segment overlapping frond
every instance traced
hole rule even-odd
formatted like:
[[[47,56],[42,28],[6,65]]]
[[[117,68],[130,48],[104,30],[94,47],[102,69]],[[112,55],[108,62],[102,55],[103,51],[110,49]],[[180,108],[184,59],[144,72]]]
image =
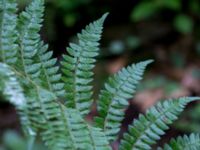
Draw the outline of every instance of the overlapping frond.
[[[43,89],[39,89],[38,94],[39,103],[40,103],[41,116],[43,116],[44,122],[40,128],[42,129],[41,134],[43,140],[48,147],[54,149],[61,150],[70,149],[74,149],[71,138],[70,137],[69,129],[67,128],[66,127],[65,117],[63,116],[63,112],[59,103],[56,102],[56,98],[54,94],[48,91]]]
[[[115,140],[116,136],[120,129],[121,121],[123,120],[124,116],[124,111],[128,105],[128,99],[132,98],[136,88],[136,86],[140,80],[141,80],[145,69],[148,64],[152,62],[153,61],[150,60],[142,62],[135,64],[134,64],[126,68],[127,69],[124,68],[112,77],[110,77],[108,81],[105,85],[105,89],[101,90],[101,94],[100,94],[98,102],[97,101],[98,107],[99,117],[96,117],[95,121],[96,121],[97,126],[103,128],[103,129],[110,141]]]
[[[17,7],[16,0],[1,0],[0,3],[0,61],[5,63],[11,65],[15,64],[17,60],[17,53],[18,47],[16,43],[17,37],[16,24],[17,26],[17,14],[16,16]]]
[[[85,30],[82,30],[82,34],[78,34],[79,43],[75,44],[71,43],[69,47],[67,49],[68,55],[64,55],[64,60],[62,63],[63,72],[64,76],[63,75],[63,80],[66,84],[65,88],[67,93],[66,96],[67,99],[66,104],[69,107],[75,108],[79,110],[80,111],[82,115],[84,115],[88,114],[90,106],[91,106],[92,102],[92,87],[90,84],[93,80],[92,76],[93,76],[92,68],[93,69],[94,68],[95,58],[98,55],[99,51],[99,41],[101,37],[103,27],[103,23],[107,15],[108,14],[105,14],[98,20],[88,25]]]
[[[79,43],[70,45],[67,49],[68,55],[64,55],[62,63],[63,79],[66,85],[64,90],[64,83],[60,83],[61,75],[58,73],[59,67],[56,66],[57,59],[52,58],[53,52],[48,50],[48,46],[43,43],[40,37],[39,33],[44,12],[44,0],[33,0],[27,8],[20,14],[18,20],[16,12],[16,0],[0,0],[0,96],[1,96],[15,105],[20,115],[22,124],[28,136],[35,136],[40,132],[42,139],[49,149],[56,150],[111,150],[109,142],[115,140],[120,128],[121,122],[124,117],[124,111],[128,104],[128,99],[132,98],[138,84],[142,77],[147,65],[153,61],[151,60],[146,61],[135,64],[123,69],[111,77],[105,85],[105,89],[101,91],[97,104],[99,116],[95,118],[96,127],[91,126],[82,118],[89,113],[92,102],[92,88],[93,74],[92,70],[96,61],[95,57],[99,54],[99,41],[101,37],[103,27],[102,26],[107,14],[103,15],[100,19],[90,24],[78,35]],[[168,127],[177,117],[183,110],[187,103],[199,99],[198,97],[186,97],[158,103],[155,107],[150,108],[145,115],[139,115],[138,119],[134,120],[127,133],[125,133],[119,148],[121,150],[138,150],[142,149],[147,150],[156,142]],[[196,150],[200,149],[200,134],[192,134],[189,136],[179,137],[176,139],[172,139],[170,143],[165,145],[163,150],[191,150]],[[66,106],[57,99],[65,94],[65,90],[67,91],[66,96]],[[157,149],[162,150],[162,148]]]
[[[96,150],[110,150],[109,144],[107,139],[103,132],[100,129],[92,127],[86,123],[84,119],[82,117],[79,111],[74,109],[69,109],[65,111],[65,116],[68,127],[69,130],[72,137],[72,142],[74,143],[75,149],[79,149]],[[72,146],[72,143],[68,143],[71,144]]]
[[[26,89],[25,95],[15,76],[19,76],[19,80],[23,81],[27,79],[22,76],[16,75],[9,66],[0,63],[0,91],[10,102],[16,106],[19,111],[20,115],[22,119],[21,121],[26,128],[26,132],[27,132],[29,136],[36,136],[36,132],[40,131],[43,140],[50,149],[55,150],[64,150],[68,149],[75,150],[79,149],[96,150],[110,150],[109,142],[104,134],[101,129],[95,128],[88,125],[82,117],[79,111],[72,109],[68,109],[57,101],[56,95],[38,86],[30,81],[26,81],[25,83],[21,82],[24,88],[28,83],[30,91]]]
[[[48,51],[48,45],[45,45],[40,38],[39,32],[41,27],[42,18],[44,14],[44,0],[33,0],[27,8],[20,15],[18,23],[19,38],[20,52],[21,62],[20,71],[22,67],[24,72],[24,73],[35,82],[40,85],[49,90],[52,92],[55,92],[58,97],[63,96],[64,94],[64,84],[60,82],[61,78],[61,74],[58,73],[59,68],[60,67],[56,66],[57,59],[53,58],[52,57],[53,53],[52,51]]]
[[[20,85],[17,80],[15,75],[11,70],[8,65],[1,63],[0,64],[0,90],[4,96],[9,98],[7,99],[13,104],[16,106],[20,106],[24,107],[24,106],[26,102],[24,95],[22,91],[23,91]]]
[[[23,121],[29,128],[29,134],[33,134],[39,130],[45,143],[51,148],[60,150],[71,149],[96,149],[98,144],[103,149],[109,149],[108,142],[104,134],[96,128],[90,128],[84,121],[78,111],[69,109],[69,110],[62,106],[57,99],[60,96],[64,94],[63,84],[59,82],[61,75],[57,73],[59,68],[55,66],[56,62],[56,59],[52,59],[52,52],[47,51],[48,47],[41,42],[39,32],[41,25],[44,8],[44,0],[33,0],[27,8],[20,15],[17,28],[19,33],[17,42],[19,46],[18,56],[20,59],[16,65],[17,69],[13,68],[16,74],[20,81],[20,83],[25,90],[24,92],[27,105],[23,109],[30,120],[28,123]],[[94,33],[88,33],[91,38],[98,38],[97,34],[101,28],[100,26],[96,31],[95,25],[99,25],[103,23],[103,18],[95,23],[88,26],[88,30],[82,32],[91,32],[90,28],[94,30]],[[94,45],[98,43],[93,41],[93,47],[83,39],[79,42],[91,48],[96,48]],[[97,133],[97,136],[100,141],[99,143],[95,142],[93,133]],[[78,36],[83,38],[87,38],[87,34]],[[93,59],[88,58],[88,60],[94,61]],[[90,53],[94,56],[94,51]]]
[[[11,102],[17,107],[19,111],[22,118],[22,123],[28,128],[26,128],[29,135],[35,136],[38,131],[40,131],[43,140],[49,148],[59,150],[63,150],[70,149],[74,150],[81,149],[86,150],[84,149],[93,150],[99,149],[106,150],[110,150],[109,143],[106,137],[103,132],[99,129],[90,127],[85,121],[78,110],[68,109],[57,101],[56,95],[38,86],[33,83],[29,83],[30,90],[26,90],[25,95],[23,94],[22,89],[15,77],[16,75],[8,69],[6,65],[0,65],[0,78],[1,76],[0,84],[1,82],[0,90],[8,99]],[[25,113],[24,111],[28,109]]]
[[[125,133],[123,138],[119,149],[122,150],[130,150],[135,149],[133,150],[138,150],[142,149],[147,150],[151,149],[151,145],[156,143],[155,142],[161,138],[159,137],[165,133],[164,131],[167,130],[169,125],[173,123],[173,121],[177,119],[177,117],[183,110],[188,103],[192,101],[200,99],[197,97],[184,97],[186,98],[181,98],[173,100],[163,101],[165,102],[160,102],[155,106],[151,108],[147,111],[145,115],[139,115],[139,118],[133,121],[133,124],[129,126],[129,128],[128,133]]]
[[[90,127],[85,121],[78,110],[66,108],[64,105],[60,104],[54,102],[55,97],[50,93],[48,91],[40,90],[40,97],[42,101],[43,104],[41,104],[44,115],[46,122],[44,125],[44,128],[41,133],[43,139],[47,146],[54,150],[54,149],[61,150],[71,149],[74,150],[82,149],[93,150],[99,149],[106,150],[110,150],[108,141],[106,137],[100,129]]]
[[[60,67],[56,66],[57,59],[56,58],[52,58],[53,52],[51,51],[47,51],[48,49],[48,45],[44,45],[43,42],[40,42],[37,55],[38,61],[41,65],[40,72],[41,70],[40,79],[41,81],[43,86],[50,90],[51,92],[55,92],[56,96],[60,97],[64,96],[65,91],[64,88],[64,83],[61,82],[61,75],[59,72],[58,74],[59,68]]]
[[[26,9],[26,10],[22,12],[19,16],[17,27],[19,34],[18,42],[19,46],[19,55],[20,59],[19,66],[19,70],[24,72],[24,74],[36,82],[40,82],[38,80],[41,70],[40,71],[41,64],[38,62],[36,62],[34,57],[38,52],[38,48],[40,40],[40,36],[38,32],[40,31],[41,23],[43,19],[42,18],[44,10],[44,0],[33,0],[30,4]]]
[[[26,134],[34,134],[33,130],[31,127],[29,118],[27,114],[27,108],[26,110],[27,105],[25,96],[22,88],[20,84],[17,79],[15,74],[8,65],[1,63],[0,64],[0,91],[2,96],[16,107],[18,111],[19,116],[20,114],[21,123]]]
[[[93,149],[96,150],[111,150],[111,148],[109,144],[108,140],[102,129],[94,127],[90,127],[89,125],[88,129],[89,128],[91,140],[92,140]]]
[[[199,134],[195,134],[193,133],[188,136],[186,135],[182,136],[184,137],[179,136],[178,138],[174,139],[173,139],[168,143],[170,144],[165,144],[164,148],[158,148],[158,150],[199,150],[200,148],[200,136]]]

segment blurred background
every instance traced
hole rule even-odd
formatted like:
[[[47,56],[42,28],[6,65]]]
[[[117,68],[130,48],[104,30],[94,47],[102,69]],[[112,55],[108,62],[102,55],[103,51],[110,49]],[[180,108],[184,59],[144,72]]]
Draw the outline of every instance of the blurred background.
[[[121,133],[126,130],[128,125],[132,122],[133,118],[137,118],[138,113],[142,113],[158,101],[163,99],[184,96],[200,96],[200,0],[127,0],[123,2],[118,0],[46,0],[46,7],[44,25],[41,31],[42,38],[50,45],[50,49],[54,50],[54,57],[61,59],[62,54],[67,52],[65,50],[70,42],[77,42],[76,33],[80,32],[87,24],[97,19],[106,12],[110,13],[105,23],[103,36],[101,42],[101,50],[97,65],[95,69],[95,98],[102,87],[108,76],[116,72],[123,67],[132,63],[148,59],[154,59],[155,61],[147,70],[143,81],[138,87],[137,93],[134,95],[134,99],[130,101],[130,106],[126,113],[126,117],[123,122]],[[0,150],[25,150],[27,140],[22,136],[18,117],[13,106],[6,102],[0,101]],[[200,132],[200,103],[193,103],[188,106],[186,110],[175,123],[159,143],[161,145],[172,137],[186,133],[195,132]],[[25,6],[29,3],[29,0],[19,0],[19,10],[23,10]],[[42,146],[39,141],[35,148],[37,150],[47,150]],[[92,118],[96,112],[94,108],[88,119]],[[112,145],[116,148],[118,143],[117,142]]]

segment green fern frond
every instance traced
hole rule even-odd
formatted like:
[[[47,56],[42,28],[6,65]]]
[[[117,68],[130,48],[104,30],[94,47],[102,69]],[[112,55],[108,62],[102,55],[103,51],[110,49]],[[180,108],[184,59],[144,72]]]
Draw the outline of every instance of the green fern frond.
[[[1,63],[0,64],[0,91],[3,97],[16,107],[18,111],[18,113],[20,117],[21,123],[23,127],[24,131],[27,135],[34,134],[34,132],[32,128],[31,127],[31,123],[27,114],[27,107],[26,98],[24,95],[23,90],[20,84],[17,79],[15,74],[8,65]]]
[[[47,51],[48,49],[48,45],[44,45],[41,41],[38,50],[37,56],[38,60],[39,63],[40,61],[41,66],[40,71],[41,69],[40,79],[42,83],[42,87],[43,86],[50,90],[51,92],[55,92],[55,94],[59,97],[65,96],[64,95],[65,92],[64,87],[64,83],[61,83],[61,74],[58,73],[59,68],[60,67],[56,66],[57,59],[56,58],[52,58],[53,52],[51,51]]]
[[[54,149],[63,150],[69,149],[76,150],[80,149],[95,150],[99,149],[106,150],[110,150],[109,144],[107,139],[106,137],[100,129],[90,127],[84,120],[81,115],[79,111],[74,109],[68,109],[64,107],[66,106],[60,105],[62,111],[59,112],[58,108],[53,108],[58,110],[55,110],[53,112],[58,115],[53,117],[55,118],[49,118],[49,119],[46,130],[42,133],[43,140],[46,142],[47,146],[48,146],[54,150]],[[52,112],[52,110],[50,106],[49,111]],[[48,115],[46,114],[46,116],[50,116]]]
[[[41,122],[39,128],[42,129],[41,134],[41,135],[44,142],[48,147],[53,149],[64,150],[68,148],[69,148],[68,145],[70,146],[72,145],[69,145],[68,141],[71,142],[71,141],[69,137],[69,132],[67,127],[66,129],[66,126],[65,119],[63,115],[63,110],[62,112],[60,104],[55,101],[56,99],[55,95],[52,93],[48,91],[43,89],[39,89],[38,92],[38,96],[40,103],[41,116],[43,116],[44,121],[41,125]]]
[[[97,104],[99,115],[100,116],[95,118],[95,119],[97,126],[103,128],[104,131],[109,138],[110,141],[115,140],[116,136],[120,129],[121,121],[123,120],[124,116],[124,111],[128,105],[128,99],[132,98],[134,93],[136,89],[136,86],[138,83],[142,78],[145,69],[148,64],[152,62],[152,60],[148,60],[148,61],[141,62],[136,64],[134,64],[126,68],[127,69],[124,68],[112,77],[109,78],[108,83],[105,84],[105,89],[101,90],[101,93],[98,100]]]
[[[90,136],[92,141],[93,149],[96,150],[111,150],[111,148],[109,144],[108,140],[106,136],[102,130],[102,129],[94,127],[90,127],[89,125]]]
[[[0,3],[0,61],[5,63],[11,65],[15,64],[17,60],[17,51],[18,47],[16,43],[17,37],[16,24],[17,26],[17,14],[16,16],[17,7],[16,0],[1,0]]]
[[[84,115],[88,114],[90,110],[89,109],[92,103],[92,87],[90,84],[93,80],[92,75],[93,77],[93,73],[92,70],[94,67],[94,63],[96,62],[95,57],[98,55],[99,51],[99,43],[98,43],[101,37],[103,27],[103,23],[107,15],[108,14],[105,14],[98,20],[88,25],[84,31],[83,29],[81,34],[78,34],[79,42],[80,43],[76,44],[71,43],[69,48],[68,46],[67,51],[70,55],[64,55],[64,60],[62,63],[64,77],[63,75],[63,80],[66,84],[65,88],[67,93],[66,96],[67,100],[66,102],[66,106],[78,109],[81,113],[83,115]]]
[[[142,149],[147,150],[151,149],[151,145],[156,143],[155,142],[161,138],[159,137],[165,133],[164,131],[167,130],[169,125],[173,123],[173,121],[177,119],[177,117],[183,110],[188,103],[195,100],[200,99],[197,97],[184,97],[186,98],[181,98],[174,100],[170,100],[162,102],[160,102],[155,106],[151,108],[147,111],[145,115],[139,115],[138,119],[133,121],[133,124],[129,126],[129,128],[128,133],[125,133],[123,138],[119,149],[122,150],[133,150],[131,149],[137,150]]]
[[[67,49],[68,55],[64,55],[62,64],[63,77],[59,72],[59,66],[56,66],[57,60],[52,57],[53,52],[48,50],[48,45],[45,45],[39,34],[44,13],[44,0],[33,0],[27,8],[20,14],[18,19],[16,13],[17,9],[16,0],[0,0],[0,96],[4,99],[15,105],[20,116],[22,125],[26,134],[31,141],[39,135],[48,148],[54,150],[111,150],[109,143],[115,140],[120,129],[121,123],[124,117],[124,111],[128,105],[128,99],[132,98],[136,90],[136,86],[142,78],[144,72],[147,66],[152,60],[145,61],[135,64],[123,69],[116,74],[110,77],[103,90],[102,89],[97,104],[99,116],[95,118],[96,127],[87,123],[83,116],[88,114],[93,101],[91,96],[93,95],[91,82],[93,81],[93,74],[92,70],[99,52],[99,43],[103,28],[103,24],[107,14],[103,15],[100,19],[88,25],[78,36],[79,41],[78,44],[71,44]],[[149,109],[145,115],[139,115],[139,118],[133,121],[133,125],[129,126],[128,133],[125,133],[119,147],[120,150],[141,150],[139,149],[149,150],[154,143],[163,135],[168,127],[178,116],[189,102],[199,99],[199,97],[185,97],[158,103],[157,105]],[[200,149],[200,134],[192,134],[189,136],[179,137],[176,139],[172,139],[170,143],[165,145],[163,149],[168,150],[176,149],[181,150]],[[58,99],[65,94],[67,102],[64,104]],[[61,82],[61,75],[65,84]],[[162,150],[162,148],[157,149]]]
[[[24,95],[22,91],[23,91],[20,85],[17,80],[15,75],[10,69],[8,65],[1,63],[0,64],[0,90],[4,96],[9,98],[7,99],[11,101],[10,102],[16,106],[20,106],[25,107],[23,106],[26,102]]]
[[[199,150],[200,148],[200,136],[199,134],[195,134],[193,133],[188,136],[186,135],[182,136],[184,137],[179,136],[178,138],[174,139],[171,140],[169,144],[165,144],[164,148],[158,148],[158,150]]]
[[[26,91],[26,96],[28,111],[26,112],[30,120],[30,124],[25,124],[33,128],[32,133],[40,131],[43,140],[46,145],[50,148],[59,150],[74,149],[72,150],[81,149],[91,149],[91,150],[100,148],[105,149],[109,149],[109,144],[107,139],[103,132],[99,129],[90,127],[84,120],[78,110],[68,109],[57,101],[56,102],[57,96],[52,93],[40,87],[33,83],[28,83],[29,86]],[[27,80],[24,78],[19,80],[22,81]],[[12,94],[12,89],[11,92]]]
[[[40,36],[38,32],[40,31],[41,23],[43,20],[42,18],[44,10],[44,0],[33,0],[30,4],[26,9],[26,10],[22,12],[19,16],[18,24],[17,26],[19,34],[18,45],[19,43],[19,51],[20,63],[19,61],[20,66],[18,67],[20,71],[23,71],[25,75],[29,77],[34,80],[34,79],[37,80],[38,76],[39,76],[41,71],[40,70],[41,65],[39,62],[35,62],[34,56],[37,54],[38,50],[38,45],[40,41]]]
[[[82,117],[79,111],[77,110],[72,109],[68,109],[65,113],[66,118],[70,118],[68,120],[68,127],[71,132],[71,136],[73,136],[73,142],[75,145],[75,149],[81,149],[94,150],[101,149],[106,150],[110,150],[109,144],[107,139],[103,132],[100,129],[92,127],[86,123],[84,119]]]
[[[39,130],[45,143],[51,148],[60,150],[71,149],[96,149],[96,143],[94,138],[93,140],[93,134],[94,132],[98,133],[99,140],[102,139],[100,144],[102,148],[109,149],[108,142],[105,136],[96,130],[90,129],[88,125],[83,123],[84,120],[78,114],[71,111],[62,109],[63,106],[57,101],[57,96],[62,94],[63,92],[62,88],[63,84],[58,83],[61,75],[57,74],[58,68],[59,67],[55,67],[56,59],[51,59],[52,55],[52,52],[47,52],[47,46],[41,42],[40,37],[38,33],[41,26],[40,24],[42,21],[44,0],[34,0],[26,9],[25,11],[21,13],[18,23],[19,39],[18,38],[20,60],[17,70],[14,68],[12,68],[15,74],[19,78],[20,82],[25,90],[24,92],[26,97],[27,107],[26,105],[27,115],[30,120],[29,127],[33,128],[29,134],[34,134],[34,137]],[[55,91],[55,95],[51,93]],[[91,45],[86,42],[85,44]],[[96,44],[95,42],[92,44]],[[44,83],[48,83],[48,85]]]
[[[40,38],[39,32],[41,27],[41,23],[43,20],[42,18],[44,14],[44,0],[35,0],[30,3],[30,4],[26,9],[25,11],[20,14],[20,17],[18,23],[19,36],[20,54],[22,62],[21,63],[24,73],[35,82],[45,88],[52,92],[55,92],[58,97],[63,96],[65,91],[64,90],[64,84],[60,82],[61,78],[61,74],[58,73],[59,66],[58,68],[56,65],[57,59],[53,59],[52,57],[53,53],[52,51],[47,51],[48,49],[48,45],[44,45]]]

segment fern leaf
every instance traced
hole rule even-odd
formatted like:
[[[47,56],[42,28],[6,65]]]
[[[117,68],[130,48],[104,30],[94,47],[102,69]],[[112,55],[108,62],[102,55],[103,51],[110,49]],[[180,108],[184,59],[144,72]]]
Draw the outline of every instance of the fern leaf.
[[[178,115],[182,112],[185,107],[189,102],[199,99],[198,97],[184,97],[186,98],[181,98],[174,100],[170,100],[162,102],[160,102],[155,106],[151,108],[147,111],[145,115],[139,115],[138,119],[133,121],[133,123],[129,128],[128,133],[125,133],[120,146],[120,150],[130,150],[134,149],[136,150],[143,149],[148,150],[152,148],[150,146],[160,139],[160,136],[164,134],[165,133],[164,131],[168,129],[169,124],[172,124],[174,120],[176,120]]]
[[[68,51],[69,55],[64,55],[64,61],[61,63],[63,67],[63,80],[66,84],[65,88],[67,93],[66,96],[67,100],[66,102],[66,106],[77,109],[82,113],[80,114],[84,115],[88,114],[90,106],[91,106],[92,102],[92,86],[89,84],[93,81],[92,76],[93,76],[92,69],[94,68],[95,58],[98,55],[99,51],[99,43],[98,43],[101,37],[103,27],[103,23],[107,15],[108,14],[105,14],[98,20],[88,25],[84,31],[83,29],[81,34],[78,34],[79,42],[78,44],[73,44],[71,43],[69,48],[67,48],[67,53]]]
[[[35,135],[35,133],[34,129],[31,128],[31,123],[27,114],[27,105],[23,90],[15,75],[15,74],[8,65],[0,63],[0,91],[5,98],[17,108],[20,118],[24,131],[26,134],[27,135]]]
[[[39,127],[41,130],[41,135],[43,140],[48,147],[52,149],[64,150],[67,149],[73,149],[72,144],[70,146],[69,144],[71,141],[68,134],[68,128],[65,128],[66,126],[64,122],[64,118],[62,114],[63,113],[61,110],[60,104],[55,101],[56,100],[56,96],[52,93],[44,89],[39,89],[37,93],[38,93],[38,99],[40,106],[41,116],[43,116],[44,122],[39,124],[41,125]]]
[[[19,61],[20,66],[18,68],[19,70],[25,72],[23,73],[31,79],[35,80],[39,77],[41,64],[39,62],[35,62],[35,58],[34,57],[38,52],[38,47],[40,40],[40,36],[38,32],[40,31],[41,23],[44,10],[44,0],[33,0],[30,4],[26,9],[26,10],[22,12],[19,16],[17,27],[19,34],[18,45],[19,43],[19,51],[20,63]]]
[[[91,140],[93,147],[94,150],[111,150],[111,147],[110,146],[107,138],[103,132],[102,129],[94,127],[92,127],[88,126],[89,131]]]
[[[126,68],[127,69],[124,68],[112,77],[109,78],[108,83],[105,84],[105,89],[101,90],[101,95],[100,93],[99,99],[97,103],[99,115],[100,116],[95,118],[95,119],[97,126],[103,128],[104,131],[109,138],[110,141],[115,140],[116,136],[120,129],[121,121],[123,120],[124,116],[124,111],[126,108],[128,104],[127,100],[133,97],[133,93],[135,92],[136,86],[141,79],[145,69],[148,64],[152,62],[150,59],[149,61],[145,61],[140,63],[134,64],[133,65]]]
[[[31,126],[36,129],[39,130],[43,141],[44,141],[45,145],[51,149],[62,150],[71,149],[75,150],[76,148],[75,146],[80,144],[76,143],[72,144],[74,142],[71,133],[72,131],[69,130],[67,119],[71,119],[67,116],[65,116],[65,111],[62,107],[57,100],[57,99],[56,95],[55,95],[49,91],[38,86],[33,84],[33,86],[30,91],[26,92],[28,106],[30,106],[28,109],[28,114],[31,121]],[[74,124],[75,126],[76,124],[77,118],[73,118]],[[71,111],[70,114],[72,113]],[[88,142],[83,142],[86,143]]]
[[[12,68],[6,65],[0,63],[0,90],[7,99],[17,107],[20,113],[22,123],[24,124],[27,130],[28,136],[36,136],[37,132],[40,131],[43,140],[48,147],[54,149],[59,150],[74,149],[72,150],[83,149],[94,150],[99,149],[106,150],[110,150],[109,143],[106,137],[101,129],[95,128],[90,127],[85,121],[78,110],[68,109],[57,101],[57,96],[47,90],[40,87],[30,80],[24,77],[18,72]],[[17,79],[15,78],[16,74],[18,76],[20,81],[25,81],[25,83],[23,82],[18,83]],[[21,87],[21,83],[25,89],[27,89],[24,93]],[[24,86],[28,85],[28,89]]]
[[[95,150],[99,148],[102,149],[106,150],[110,150],[108,141],[106,137],[101,130],[96,128],[92,128],[88,125],[87,124],[82,117],[79,111],[73,109],[69,109],[65,108],[62,104],[58,104],[56,105],[48,98],[50,94],[49,93],[43,94],[46,92],[42,91],[41,94],[44,95],[40,98],[42,98],[44,103],[49,103],[49,105],[42,104],[44,105],[42,106],[49,106],[47,107],[43,107],[47,122],[45,125],[45,129],[42,133],[43,140],[45,141],[46,145],[53,149],[57,149],[61,150],[72,149],[76,150],[79,149]]]
[[[52,58],[53,52],[51,51],[47,51],[48,49],[48,45],[44,45],[43,42],[40,42],[37,55],[38,61],[41,65],[40,71],[41,71],[40,77],[39,77],[42,83],[43,87],[45,87],[51,91],[56,93],[56,96],[60,97],[64,96],[65,91],[64,88],[64,83],[61,83],[61,74],[58,73],[59,67],[56,66],[57,59],[56,58]]]
[[[106,150],[110,150],[109,144],[107,139],[106,137],[101,130],[101,129],[91,127],[83,120],[81,115],[79,111],[71,109],[68,109],[68,111],[65,111],[65,114],[66,118],[70,118],[68,120],[68,127],[71,131],[71,135],[74,137],[74,141],[73,141],[76,145],[76,149],[83,149],[94,150],[101,149]]]
[[[37,85],[28,78],[24,76],[19,72],[17,72],[14,68],[10,67],[7,68],[0,64],[0,76],[2,80],[0,80],[1,88],[0,86],[0,91],[3,90],[3,94],[7,96],[8,94],[8,100],[16,106],[20,113],[21,119],[25,129],[25,133],[29,136],[36,136],[38,129],[41,133],[48,132],[52,133],[47,136],[51,138],[47,141],[53,143],[54,146],[58,148],[60,147],[59,144],[63,144],[65,142],[64,139],[68,140],[68,138],[65,138],[65,130],[62,129],[65,125],[64,119],[62,117],[62,112],[56,96],[52,93],[44,89]],[[14,77],[17,76],[21,82],[18,85],[17,79]],[[26,90],[22,93],[22,89],[20,85]],[[7,69],[10,68],[13,72]],[[6,77],[10,80],[5,80]],[[61,150],[65,150],[64,148]],[[26,94],[24,95],[21,94]]]
[[[60,82],[61,78],[61,74],[57,73],[59,68],[55,65],[57,61],[57,59],[53,59],[52,56],[52,51],[47,51],[48,49],[48,45],[44,45],[40,38],[39,32],[41,27],[42,18],[44,14],[44,0],[35,0],[30,3],[30,4],[26,9],[25,11],[20,14],[20,16],[18,24],[18,28],[20,35],[19,46],[20,44],[20,54],[22,61],[21,63],[24,73],[35,82],[45,88],[52,92],[55,92],[58,97],[63,96],[65,91],[64,90],[64,84]]]
[[[43,140],[48,147],[52,149],[63,150],[70,149],[74,150],[81,149],[95,150],[98,146],[103,149],[109,150],[109,145],[108,141],[106,137],[100,129],[95,128],[95,129],[91,128],[84,120],[78,110],[69,109],[67,108],[56,100],[58,98],[54,94],[47,90],[43,89],[40,87],[33,87],[30,92],[26,94],[28,98],[27,102],[30,107],[28,113],[32,126],[40,131]],[[99,140],[97,143],[97,139]],[[96,134],[96,136],[93,135]]]
[[[17,23],[17,14],[16,16],[17,7],[16,0],[1,0],[0,3],[0,61],[11,65],[15,64],[17,60],[17,51],[18,47],[16,43],[17,37],[16,27]]]
[[[193,133],[188,136],[184,135],[183,137],[180,136],[176,139],[172,139],[169,144],[165,144],[164,148],[158,148],[158,150],[199,150],[200,148],[200,136],[199,134],[195,134]]]

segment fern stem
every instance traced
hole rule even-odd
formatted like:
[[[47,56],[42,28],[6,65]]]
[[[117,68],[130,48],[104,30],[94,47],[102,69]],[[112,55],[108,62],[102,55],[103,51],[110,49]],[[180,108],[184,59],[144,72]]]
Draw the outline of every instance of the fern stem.
[[[28,140],[27,150],[33,150],[34,145],[35,141],[35,135],[31,135]]]
[[[70,127],[69,121],[66,119],[68,118],[64,112],[65,112],[65,110],[63,106],[61,105],[59,105],[62,111],[61,110],[62,114],[63,118],[64,118],[63,121],[64,121],[66,130],[70,130],[69,126]],[[73,135],[71,134],[72,132],[73,131],[69,132],[69,136],[72,143],[71,144],[72,148],[75,150],[76,149],[76,145],[75,147],[76,143],[74,143],[75,139]]]

